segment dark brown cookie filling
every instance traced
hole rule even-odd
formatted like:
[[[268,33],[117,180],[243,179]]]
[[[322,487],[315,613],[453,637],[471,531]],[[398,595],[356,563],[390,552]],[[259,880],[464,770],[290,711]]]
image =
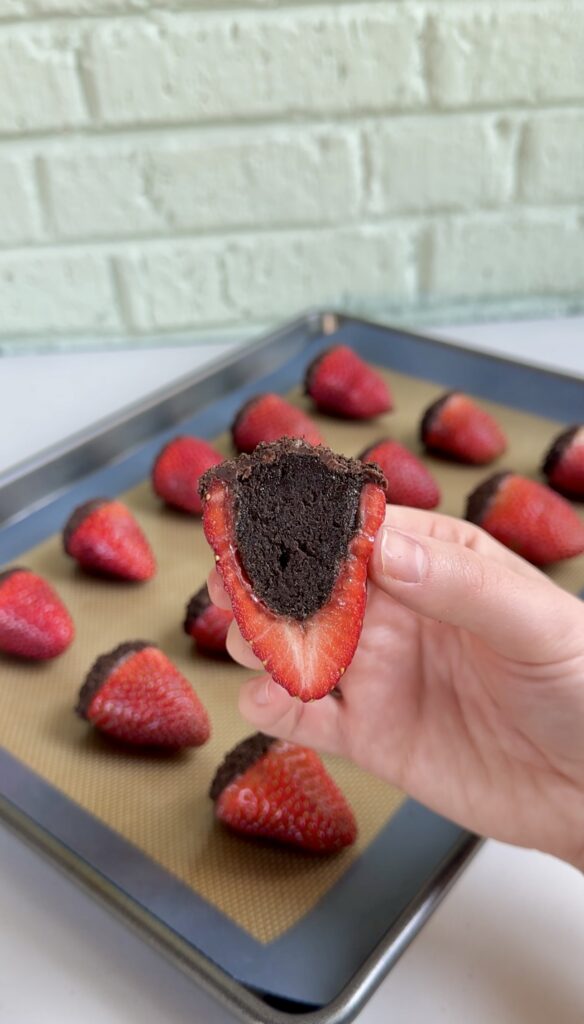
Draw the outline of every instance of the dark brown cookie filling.
[[[324,606],[329,599],[349,543],[357,528],[361,490],[369,481],[383,487],[386,481],[378,467],[338,455],[323,446],[313,447],[301,441],[286,438],[274,443],[259,445],[251,455],[246,455],[208,471],[200,482],[203,494],[213,479],[223,479],[232,488],[236,543],[242,566],[257,596],[275,613],[303,621]]]

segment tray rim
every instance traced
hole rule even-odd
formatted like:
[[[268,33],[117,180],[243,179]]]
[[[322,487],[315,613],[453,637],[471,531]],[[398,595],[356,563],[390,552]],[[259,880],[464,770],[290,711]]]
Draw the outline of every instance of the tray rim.
[[[166,925],[160,924],[129,897],[110,886],[97,870],[80,862],[60,843],[0,794],[0,818],[36,848],[40,848],[55,864],[151,943],[229,1011],[248,1024],[288,1024],[294,1015],[309,1024],[340,1024],[353,1019],[485,840],[466,832],[451,855],[438,868],[426,886],[376,946],[339,995],[319,1010],[297,1015],[274,1009],[177,936]],[[329,333],[339,325],[359,324],[390,331],[450,350],[466,351],[494,364],[522,366],[543,377],[580,381],[579,375],[550,370],[514,359],[488,353],[404,327],[323,308],[310,310],[242,347],[237,346],[225,355],[126,406],[106,419],[99,420],[0,474],[0,501],[7,495],[18,495],[24,481],[35,479],[43,469],[54,469],[71,458],[84,468],[59,487],[26,503],[17,513],[0,520],[0,531],[49,503],[72,482],[100,467],[117,461],[114,456],[89,465],[83,457],[105,437],[119,437],[126,427],[165,403],[174,411],[172,423],[156,423],[148,433],[135,439],[133,445],[124,447],[124,457],[165,426],[178,425],[192,410],[176,415],[190,390],[237,367],[246,373],[246,381],[259,364],[264,375],[276,366],[260,362],[267,352],[278,353],[278,364],[287,361],[278,343],[294,342],[295,336],[303,335],[300,352],[309,347],[313,339]]]
[[[0,793],[0,821],[32,848],[46,856],[58,870],[99,903],[184,973],[225,1009],[245,1024],[290,1024],[294,1019],[306,1024],[351,1024],[388,973],[448,893],[456,880],[487,840],[470,833],[463,834],[451,853],[443,860],[424,887],[380,941],[337,997],[319,1009],[301,1013],[290,1013],[277,1009],[230,976],[194,947],[190,947],[169,928],[140,907],[138,903],[107,882],[98,870],[83,862]]]
[[[0,472],[0,528],[16,522],[25,515],[51,501],[60,491],[60,487],[29,495],[26,503],[21,505],[20,494],[41,474],[53,471],[66,460],[76,460],[84,465],[85,472],[116,461],[114,449],[110,452],[111,457],[96,461],[95,448],[107,438],[113,444],[116,436],[137,421],[143,422],[153,410],[168,406],[171,412],[174,403],[182,406],[187,395],[192,389],[236,366],[248,375],[264,353],[276,350],[277,344],[289,342],[299,332],[307,335],[303,347],[309,347],[311,336],[332,333],[331,326],[354,324],[396,331],[402,335],[450,350],[463,350],[498,365],[523,367],[543,377],[584,382],[584,376],[541,367],[521,360],[499,355],[428,334],[424,332],[345,313],[339,310],[315,307],[284,323],[274,330],[263,333],[257,340],[234,346],[232,350],[196,370],[178,377],[172,382],[121,408],[109,416],[101,418],[50,446]],[[146,440],[148,434],[132,436],[130,446],[124,443],[124,455]],[[175,415],[174,422],[178,425],[184,417]],[[79,478],[78,474],[66,481],[64,485]],[[3,510],[4,502],[8,508],[8,515]]]

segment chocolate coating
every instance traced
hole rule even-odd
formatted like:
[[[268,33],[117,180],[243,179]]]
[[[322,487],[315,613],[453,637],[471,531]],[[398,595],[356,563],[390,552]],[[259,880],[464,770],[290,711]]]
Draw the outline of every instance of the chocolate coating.
[[[495,495],[504,479],[510,475],[510,471],[502,471],[493,475],[483,482],[471,492],[467,499],[466,513],[465,518],[469,521],[481,526],[483,517],[491,500]]]
[[[88,501],[79,506],[72,512],[63,529],[63,544],[66,553],[69,553],[68,549],[69,543],[77,529],[90,514],[97,509],[108,503],[111,499],[103,497],[99,497]]]
[[[75,711],[81,717],[86,719],[90,705],[94,697],[104,684],[111,673],[123,662],[133,654],[146,648],[157,646],[149,642],[137,640],[123,643],[111,651],[99,656],[88,673],[79,694],[78,701]]]
[[[227,754],[215,774],[210,788],[209,795],[212,800],[216,801],[227,786],[236,778],[241,775],[253,764],[266,754],[276,740],[262,733],[256,733],[240,742]]]
[[[550,476],[566,450],[570,445],[581,427],[580,423],[570,427],[556,438],[546,454],[542,467],[543,475]]]
[[[194,623],[205,610],[210,606],[211,602],[207,586],[205,583],[191,598],[187,604],[183,628],[186,634],[191,636],[191,628]]]
[[[433,421],[446,403],[456,392],[450,390],[436,400],[428,407],[423,415],[420,425],[420,440],[427,445],[426,437],[432,426]]]

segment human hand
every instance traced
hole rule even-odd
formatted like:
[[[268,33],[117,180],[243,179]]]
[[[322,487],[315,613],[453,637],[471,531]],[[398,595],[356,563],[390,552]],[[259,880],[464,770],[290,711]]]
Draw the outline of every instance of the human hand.
[[[293,697],[264,674],[243,684],[239,710],[259,730],[347,758],[390,782],[434,810],[483,835],[555,854],[584,870],[584,605],[471,523],[410,508],[390,507],[377,537],[371,562],[368,600],[362,636],[353,661],[339,683],[340,693],[306,705]],[[233,623],[227,643],[232,656],[247,667],[262,668]],[[215,603],[229,608],[229,599],[215,570],[208,582]]]

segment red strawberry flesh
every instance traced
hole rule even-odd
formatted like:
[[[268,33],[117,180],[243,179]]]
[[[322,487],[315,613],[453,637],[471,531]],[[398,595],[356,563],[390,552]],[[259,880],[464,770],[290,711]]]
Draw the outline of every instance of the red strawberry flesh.
[[[495,419],[468,396],[458,392],[452,392],[444,395],[436,401],[426,410],[421,423],[421,439],[429,452],[461,462],[479,465],[491,462],[506,450],[507,442],[505,435]]]
[[[227,827],[245,836],[277,842],[320,854],[333,853],[353,843],[357,834],[355,818],[343,795],[315,752],[299,745],[257,734],[241,743],[229,753],[216,773],[210,794],[215,803],[216,817]]]
[[[81,505],[73,512],[64,528],[63,539],[65,551],[89,572],[134,581],[144,581],[150,579],[156,572],[155,559],[147,539],[131,512],[122,502],[105,498],[98,498]]]
[[[543,466],[543,472],[551,486],[572,500],[584,500],[584,425],[575,425],[564,431],[555,439],[545,458]]]
[[[234,616],[231,611],[219,608],[211,602],[207,586],[205,584],[191,599],[187,606],[184,624],[184,631],[195,640],[198,649],[205,653],[214,654],[225,654],[228,631]]]
[[[68,611],[51,585],[41,577],[26,568],[16,567],[0,574],[0,651],[14,656],[38,660],[51,659],[63,653],[74,639],[74,626]]]
[[[120,645],[112,651],[98,658],[89,673],[80,692],[77,713],[100,730],[120,741],[133,745],[165,748],[174,750],[204,744],[210,735],[210,726],[207,712],[189,683],[167,657],[156,646],[145,641],[132,641]]]
[[[496,474],[481,484],[468,498],[466,519],[476,523],[502,543],[534,564],[542,566],[574,556],[584,551],[584,524],[568,502],[545,486],[520,475],[509,472]]]
[[[364,361],[349,346],[339,345],[327,350],[317,357],[308,368],[305,379],[306,390],[321,411],[351,419],[369,419],[391,410],[393,405],[389,388],[381,375]]]
[[[360,457],[363,461],[378,464],[386,477],[386,497],[388,503],[426,509],[436,508],[440,501],[440,490],[437,483],[425,465],[409,450],[397,442],[384,438],[365,450]]]
[[[152,469],[152,480],[154,491],[169,505],[199,516],[202,511],[202,505],[198,490],[199,481],[204,472],[211,467],[223,461],[223,456],[207,442],[191,436],[182,436],[172,439],[158,454]]]
[[[266,393],[255,397],[249,401],[239,410],[232,427],[232,434],[235,447],[240,452],[251,453],[259,443],[276,441],[283,437],[301,438],[310,443],[316,445],[323,443],[323,439],[317,427],[302,410],[292,405],[276,393]]]
[[[242,634],[274,680],[304,701],[323,697],[335,686],[352,659],[361,631],[366,599],[367,566],[376,533],[385,515],[384,479],[379,470],[336,455],[323,447],[315,449],[299,441],[286,441],[258,448],[252,457],[244,456],[207,473],[200,484],[205,496],[203,524]]]

